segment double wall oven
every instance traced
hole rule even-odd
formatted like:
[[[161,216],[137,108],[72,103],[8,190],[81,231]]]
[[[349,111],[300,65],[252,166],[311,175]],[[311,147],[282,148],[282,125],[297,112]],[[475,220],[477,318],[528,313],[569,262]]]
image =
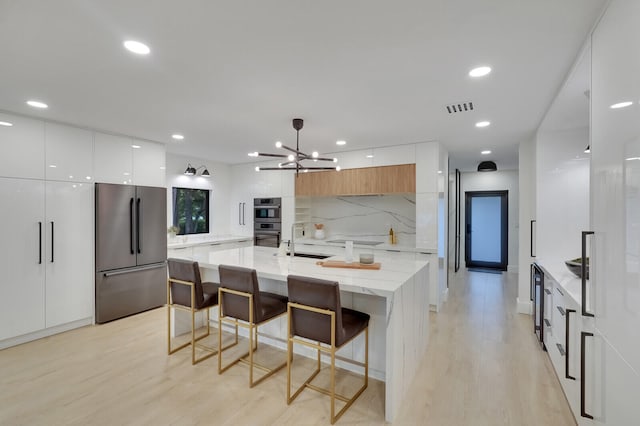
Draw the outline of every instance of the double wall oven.
[[[279,247],[281,234],[281,198],[254,198],[254,246]]]

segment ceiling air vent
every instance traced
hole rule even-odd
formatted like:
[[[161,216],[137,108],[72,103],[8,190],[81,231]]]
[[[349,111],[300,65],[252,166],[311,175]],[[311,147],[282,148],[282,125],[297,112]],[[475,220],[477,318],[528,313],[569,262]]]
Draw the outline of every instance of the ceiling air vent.
[[[446,108],[449,114],[464,112],[471,111],[474,109],[473,103],[471,102],[465,102],[463,103],[456,103],[448,105],[446,105]]]

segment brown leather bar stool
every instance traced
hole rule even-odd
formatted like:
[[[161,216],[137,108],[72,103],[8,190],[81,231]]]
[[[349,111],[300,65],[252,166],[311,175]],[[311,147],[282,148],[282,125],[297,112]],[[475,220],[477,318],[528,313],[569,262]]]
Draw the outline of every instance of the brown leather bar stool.
[[[368,325],[370,316],[365,313],[341,307],[339,286],[338,282],[299,276],[288,275],[288,346],[287,369],[287,404],[291,403],[306,387],[331,396],[331,424],[335,423],[368,386]],[[347,362],[364,367],[364,385],[350,398],[335,393],[335,362],[336,352],[364,331],[365,335],[365,364],[353,360],[341,359]],[[295,393],[291,396],[291,369],[293,358],[293,343],[301,344],[317,350],[317,366],[314,372]],[[331,359],[330,370],[330,389],[322,388],[311,384],[321,369],[321,352],[329,353]],[[335,415],[335,398],[347,404]],[[316,341],[315,345],[307,340]]]
[[[258,326],[285,314],[287,310],[287,297],[260,291],[256,271],[252,269],[226,265],[219,265],[220,282],[219,297],[220,302],[219,313],[219,324],[226,322],[249,329],[249,351],[223,368],[222,363],[222,356],[218,356],[218,370],[220,374],[239,362],[247,363],[250,367],[249,380],[250,387],[254,386],[284,367],[286,362],[272,369],[270,369],[253,361],[253,354],[257,349],[257,330]],[[254,366],[267,373],[254,382],[253,378]],[[223,335],[219,326],[219,345]]]
[[[168,354],[170,355],[190,345],[192,349],[192,365],[218,354],[218,350],[196,342],[210,335],[210,308],[218,304],[218,294],[219,284],[201,281],[200,269],[197,262],[171,258],[167,261],[169,273],[167,284],[168,343]],[[172,348],[171,329],[171,308],[173,308],[191,312],[191,340],[175,348]],[[207,333],[196,337],[195,331],[195,313],[206,310],[206,321]],[[195,354],[196,346],[209,352],[197,360]],[[237,342],[237,329],[236,331],[236,344]],[[223,348],[223,350],[233,345]]]

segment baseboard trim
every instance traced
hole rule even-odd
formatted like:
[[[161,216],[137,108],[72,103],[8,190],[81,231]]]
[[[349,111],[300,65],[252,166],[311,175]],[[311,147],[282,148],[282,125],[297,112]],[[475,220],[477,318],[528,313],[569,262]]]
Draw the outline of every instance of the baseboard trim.
[[[518,296],[517,301],[517,312],[523,314],[531,315],[533,310],[533,306],[532,302],[528,299],[524,301],[522,301]]]
[[[93,317],[83,319],[79,320],[53,327],[48,328],[30,333],[10,338],[0,341],[0,350],[32,341],[47,337],[81,327],[93,324]]]

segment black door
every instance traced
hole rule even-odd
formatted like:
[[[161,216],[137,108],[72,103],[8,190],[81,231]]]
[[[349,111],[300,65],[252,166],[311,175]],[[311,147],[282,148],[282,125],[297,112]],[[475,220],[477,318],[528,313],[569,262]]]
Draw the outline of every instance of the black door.
[[[465,240],[465,261],[467,267],[487,268],[505,271],[507,267],[508,231],[508,191],[467,191],[465,195],[465,221],[466,225]]]

